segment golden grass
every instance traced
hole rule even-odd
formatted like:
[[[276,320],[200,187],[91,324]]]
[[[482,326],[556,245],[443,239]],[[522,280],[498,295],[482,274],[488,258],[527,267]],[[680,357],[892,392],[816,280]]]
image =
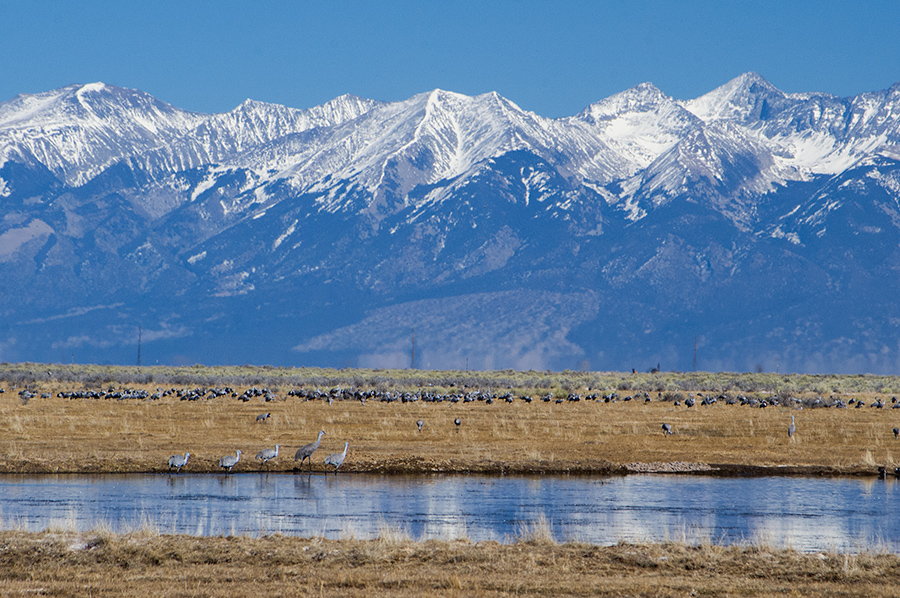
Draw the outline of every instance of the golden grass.
[[[296,538],[278,536],[197,538],[137,532],[129,534],[55,532],[0,532],[0,594],[13,598],[38,595],[68,596],[201,597],[313,596],[317,597],[424,596],[496,597],[517,595],[558,596],[721,596],[764,597],[788,595],[894,597],[900,578],[900,556],[879,553],[845,554],[806,554],[761,546],[688,545],[676,543],[647,545],[625,544],[603,547],[575,543],[557,544],[544,538],[523,539],[511,544],[462,540],[416,542],[392,536],[367,541]]]
[[[890,409],[763,409],[726,405],[677,407],[671,402],[506,402],[455,404],[303,401],[286,395],[289,388],[368,383],[375,388],[412,389],[433,382],[442,393],[468,386],[524,394],[583,392],[638,389],[650,392],[751,392],[803,396],[819,393],[889,400],[899,386],[896,378],[707,374],[638,374],[293,370],[238,368],[114,368],[20,364],[0,368],[0,472],[163,472],[170,454],[191,452],[186,472],[215,471],[220,457],[241,448],[245,456],[234,471],[260,470],[252,455],[280,443],[282,451],[270,470],[292,470],[294,450],[326,431],[312,468],[321,471],[323,457],[350,442],[350,453],[341,471],[412,472],[621,472],[639,462],[661,470],[674,463],[723,465],[725,473],[777,467],[779,471],[874,474],[878,465],[893,467],[900,448],[890,429],[900,425],[900,414]],[[764,546],[691,546],[680,542],[602,547],[574,543],[558,544],[544,521],[523,528],[514,544],[460,540],[412,542],[402,530],[384,529],[377,540],[357,541],[351,528],[338,540],[265,537],[198,538],[162,535],[150,522],[123,536],[104,529],[78,534],[63,523],[46,533],[28,533],[6,521],[0,534],[0,595],[7,596],[486,596],[534,595],[557,596],[893,596],[900,578],[900,556],[879,553],[810,555]],[[111,386],[148,389],[231,384],[239,392],[252,385],[271,385],[279,400],[242,402],[230,397],[184,402],[171,395],[157,400],[57,399],[56,392]],[[24,387],[54,395],[22,402],[16,392]],[[799,430],[792,441],[786,436],[791,414]],[[675,435],[663,436],[661,423],[671,423]],[[273,414],[266,423],[255,423],[261,412]],[[416,420],[426,421],[418,433]]]
[[[341,471],[412,472],[616,472],[633,463],[704,463],[722,465],[731,472],[758,467],[796,467],[803,471],[874,474],[878,465],[894,467],[900,448],[891,431],[900,421],[900,412],[890,409],[795,409],[783,407],[755,408],[719,402],[713,406],[688,408],[661,401],[626,401],[534,402],[410,403],[305,400],[287,396],[288,387],[279,388],[277,401],[265,402],[258,398],[245,403],[230,396],[185,402],[172,395],[157,400],[67,399],[55,397],[57,392],[82,388],[76,384],[52,380],[30,384],[35,391],[52,393],[52,398],[35,397],[24,405],[10,383],[0,398],[0,472],[164,472],[169,455],[191,452],[186,472],[216,471],[219,458],[240,448],[245,455],[234,471],[260,470],[261,465],[252,458],[259,450],[281,444],[279,458],[269,463],[271,471],[293,470],[296,448],[314,440],[319,429],[327,431],[312,467],[320,472],[325,455],[342,450],[344,441],[350,441],[350,451]],[[791,415],[795,415],[798,433],[792,440],[786,434]],[[662,435],[663,421],[673,426],[673,436]],[[257,414],[271,412],[268,422],[256,423]],[[156,385],[129,385],[155,392]],[[876,394],[856,394],[870,403]],[[423,431],[417,432],[416,420],[425,420]],[[889,395],[878,395],[889,403]]]

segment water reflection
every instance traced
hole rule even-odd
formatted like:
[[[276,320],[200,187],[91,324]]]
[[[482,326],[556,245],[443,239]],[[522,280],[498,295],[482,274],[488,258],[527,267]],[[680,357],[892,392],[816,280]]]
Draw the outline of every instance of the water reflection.
[[[199,535],[282,534],[309,536],[373,538],[385,528],[401,529],[414,538],[512,541],[530,524],[545,518],[557,539],[610,545],[619,541],[762,542],[808,551],[829,550],[851,551],[875,545],[893,550],[900,544],[900,521],[890,515],[898,506],[897,480],[775,478],[720,479],[707,477],[642,475],[612,478],[558,477],[407,477],[256,474],[182,475],[94,475],[0,476],[0,527],[39,530],[55,527],[84,530],[103,525],[123,532],[150,524],[162,532]]]

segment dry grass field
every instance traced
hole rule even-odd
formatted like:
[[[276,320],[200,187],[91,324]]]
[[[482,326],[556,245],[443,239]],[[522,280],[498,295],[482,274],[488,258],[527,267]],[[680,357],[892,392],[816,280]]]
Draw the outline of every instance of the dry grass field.
[[[465,389],[534,397],[534,401],[407,402],[305,399],[287,394],[294,388],[334,388],[341,380],[330,380],[320,371],[270,370],[268,378],[256,379],[215,372],[173,383],[179,372],[142,379],[125,370],[94,378],[77,369],[65,374],[34,364],[0,373],[0,472],[157,472],[166,470],[169,455],[191,452],[185,472],[216,471],[219,458],[240,449],[244,456],[234,471],[256,471],[263,466],[252,457],[260,450],[280,445],[279,457],[266,465],[272,471],[293,471],[295,449],[314,440],[319,429],[327,433],[312,460],[313,470],[323,471],[323,458],[351,443],[342,471],[350,472],[623,473],[627,471],[699,469],[703,463],[720,473],[752,473],[758,468],[787,473],[875,474],[879,465],[891,468],[900,460],[900,442],[891,430],[900,424],[900,409],[891,409],[895,378],[837,377],[800,382],[801,377],[775,376],[782,388],[773,387],[770,375],[743,375],[741,386],[767,389],[744,392],[721,382],[729,375],[697,375],[693,381],[670,374],[607,375],[609,380],[587,374],[532,375],[531,387],[519,379],[479,381]],[[236,395],[257,382],[269,383],[273,401],[256,397],[246,402],[229,395],[183,401],[174,393],[154,399],[60,399],[60,391],[141,389],[153,394],[165,389],[192,389],[232,383]],[[383,372],[372,384],[399,391],[423,389],[401,378],[410,372],[400,371],[391,379]],[[727,403],[722,397],[781,398],[780,405],[763,408]],[[810,408],[816,395],[825,400],[865,401],[864,408]],[[615,392],[619,398],[556,402],[571,393],[605,395]],[[463,392],[436,373],[430,374],[445,386],[428,385],[431,392]],[[345,374],[345,388],[374,375],[355,370]],[[672,397],[699,396],[696,406],[676,405]],[[700,406],[700,394],[721,397],[714,405]],[[792,439],[786,434],[793,414],[798,431]],[[661,423],[671,424],[673,435],[663,435]],[[257,414],[272,413],[265,422],[257,422]],[[292,373],[292,378],[272,376],[272,372]],[[549,392],[554,399],[545,403],[538,398]],[[811,385],[819,384],[828,394],[818,394]],[[880,397],[885,408],[869,406]],[[22,400],[24,388],[36,396]],[[416,421],[425,422],[420,433]]]
[[[129,596],[137,598],[294,596],[299,597],[394,597],[445,596],[449,597],[562,596],[670,597],[695,596],[748,597],[800,596],[877,598],[895,596],[900,579],[900,556],[885,554],[807,554],[763,547],[688,546],[679,544],[595,546],[575,543],[557,544],[539,533],[510,544],[435,541],[415,542],[390,533],[371,541],[308,539],[273,536],[259,538],[162,536],[145,531],[126,534],[54,532],[34,533],[0,532],[0,594],[12,598],[39,596]]]
[[[663,374],[321,370],[255,368],[127,368],[0,363],[0,472],[162,472],[171,454],[191,452],[187,472],[217,471],[219,458],[240,448],[245,455],[234,471],[260,470],[255,452],[280,444],[280,456],[267,465],[273,471],[292,472],[296,449],[326,431],[311,467],[322,472],[324,456],[351,444],[342,472],[626,473],[637,471],[707,471],[724,475],[751,473],[875,475],[879,465],[892,469],[900,458],[900,443],[891,431],[900,425],[900,410],[891,409],[900,381],[895,377],[750,374]],[[390,529],[374,540],[275,537],[198,537],[161,535],[151,527],[131,533],[9,530],[0,532],[0,596],[196,596],[611,596],[895,596],[900,578],[900,557],[876,551],[862,554],[807,554],[759,545],[731,546],[677,544],[597,546],[556,542],[538,526],[511,543],[430,540],[418,543]],[[328,392],[339,387],[400,393],[424,391],[450,395],[478,391],[498,399],[455,403],[305,399],[288,393],[301,388]],[[59,392],[145,390],[146,398],[63,398]],[[178,391],[230,386],[234,393],[183,401]],[[271,400],[235,398],[252,387],[268,387]],[[739,398],[770,402],[768,407],[733,404]],[[817,398],[825,405],[841,400],[851,408],[812,407]],[[786,433],[793,414],[798,431],[792,439]],[[716,404],[700,406],[700,396],[717,396]],[[669,423],[674,434],[663,435],[662,423]],[[498,398],[508,392],[516,398],[511,403]],[[572,393],[583,395],[580,401],[565,400]],[[684,405],[687,397],[698,399],[694,407]],[[883,409],[869,406],[880,398]]]

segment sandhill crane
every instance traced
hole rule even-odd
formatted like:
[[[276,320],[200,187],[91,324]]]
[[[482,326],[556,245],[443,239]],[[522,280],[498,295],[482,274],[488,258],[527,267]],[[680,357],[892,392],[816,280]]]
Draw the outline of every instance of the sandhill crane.
[[[267,463],[268,461],[277,457],[279,451],[280,445],[276,444],[274,449],[264,449],[258,452],[255,457],[257,460],[261,460],[264,465],[268,468]]]
[[[421,432],[425,422],[421,419],[420,419],[416,421],[417,429],[418,427],[418,432]]]
[[[168,463],[169,469],[175,468],[179,474],[181,469],[184,465],[185,466],[191,454],[187,452],[183,455],[173,455],[169,458]]]
[[[897,438],[900,437],[900,428],[894,426],[893,431],[895,439],[899,439]]]
[[[458,429],[461,424],[461,421],[458,417],[454,419],[454,423]]]
[[[349,442],[345,442],[345,447],[343,453],[334,453],[327,456],[324,461],[324,465],[333,465],[335,469],[334,471],[336,476],[337,470],[341,465],[344,461],[346,457],[349,445]]]
[[[237,450],[234,456],[229,455],[222,457],[219,461],[219,467],[225,469],[229,472],[231,472],[232,468],[238,463],[242,454],[242,450]]]
[[[266,412],[268,413],[262,413],[256,416],[256,422],[259,423],[265,423],[267,419],[268,420],[271,415],[271,413]]]
[[[792,414],[791,419],[791,423],[788,428],[788,433],[789,439],[792,439],[796,431],[796,428],[794,420],[794,416]]]
[[[319,447],[322,436],[326,434],[323,430],[318,433],[317,440],[299,448],[295,454],[295,461],[300,460],[300,468],[302,471],[302,464],[304,459],[309,459],[310,472],[311,470],[311,456]]]
[[[671,425],[668,423],[663,423],[662,425],[662,429],[664,433],[664,435],[669,435],[673,434]]]

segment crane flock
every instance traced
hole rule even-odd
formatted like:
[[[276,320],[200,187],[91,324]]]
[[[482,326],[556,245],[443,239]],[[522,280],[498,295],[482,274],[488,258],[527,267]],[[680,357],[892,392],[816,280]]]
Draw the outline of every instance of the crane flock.
[[[613,403],[634,401],[643,403],[666,402],[674,408],[708,407],[720,403],[756,408],[779,407],[798,410],[823,408],[840,409],[861,409],[866,407],[876,409],[900,409],[900,401],[894,396],[888,402],[879,397],[870,402],[857,398],[847,398],[839,395],[810,397],[801,399],[788,395],[757,393],[753,396],[732,393],[714,394],[705,393],[657,392],[655,397],[646,391],[620,395],[618,391],[561,394],[557,391],[533,397],[528,395],[477,390],[443,393],[426,390],[411,392],[333,388],[326,390],[304,388],[288,391],[286,395],[308,401],[321,400],[332,406],[339,401],[378,401],[384,403],[449,403],[451,407],[458,403],[481,403],[485,404],[522,402],[529,404],[536,400],[555,405],[582,402]],[[257,397],[266,402],[279,400],[276,392],[267,388],[250,388],[239,394],[232,388],[157,389],[156,394],[143,390],[115,389],[111,387],[107,390],[59,392],[58,397],[73,399],[81,398],[127,400],[157,400],[163,397],[172,396],[184,401],[229,397],[245,402]],[[303,462],[309,459],[309,472],[313,470],[312,459],[325,433],[323,429],[314,442],[302,446],[295,452],[295,461],[299,461],[298,468],[302,471]],[[186,453],[171,455],[166,462],[168,469],[179,473],[186,466],[191,455]],[[276,444],[274,448],[266,448],[256,453],[256,459],[268,470],[269,462],[278,458],[280,445]],[[240,462],[242,452],[238,449],[234,455],[227,455],[218,459],[218,466],[228,473]],[[335,473],[344,462],[349,445],[347,440],[343,452],[328,454],[323,464],[334,467]],[[787,428],[788,440],[795,442],[799,428],[795,416],[791,414],[791,421]],[[255,423],[267,423],[273,415],[270,411],[255,416]],[[667,422],[661,425],[663,436],[674,435],[673,425]],[[19,393],[24,401],[39,395],[26,389]],[[462,428],[462,419],[458,415],[451,420],[457,432]],[[416,419],[416,431],[422,433],[426,419]],[[889,428],[896,440],[900,440],[900,426]],[[46,393],[40,395],[43,399],[52,396]]]

